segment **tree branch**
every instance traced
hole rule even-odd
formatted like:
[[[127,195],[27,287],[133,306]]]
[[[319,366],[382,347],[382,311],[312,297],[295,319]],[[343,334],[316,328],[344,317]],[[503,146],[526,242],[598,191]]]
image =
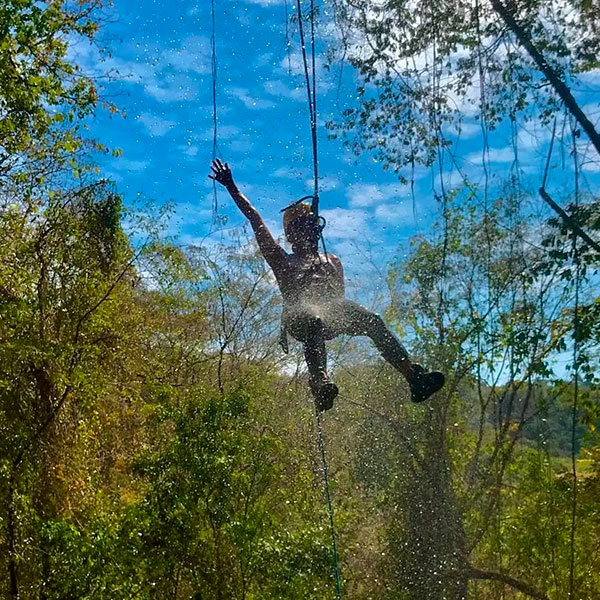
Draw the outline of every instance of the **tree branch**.
[[[498,572],[482,570],[469,565],[466,574],[469,579],[481,580],[498,581],[507,585],[537,600],[550,600],[547,595],[528,584],[505,574]]]
[[[590,140],[600,155],[600,134],[596,130],[593,124],[582,111],[567,85],[563,82],[559,75],[550,65],[534,44],[529,35],[524,29],[516,20],[507,7],[499,0],[490,0],[494,9],[500,16],[517,38],[519,42],[525,49],[557,93],[567,108],[587,134]]]
[[[593,249],[600,253],[600,245],[596,242],[579,226],[575,220],[550,197],[543,187],[538,191],[542,197],[546,202],[561,218],[567,227],[588,244]]]

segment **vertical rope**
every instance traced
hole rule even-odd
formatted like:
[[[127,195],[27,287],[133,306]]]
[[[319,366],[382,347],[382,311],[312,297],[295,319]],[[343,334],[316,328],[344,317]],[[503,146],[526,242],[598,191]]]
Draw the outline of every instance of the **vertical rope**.
[[[316,413],[318,440],[319,449],[321,454],[322,462],[322,470],[328,510],[332,541],[332,558],[334,575],[336,587],[336,596],[338,600],[342,599],[341,590],[341,584],[337,546],[336,531],[334,521],[334,511],[331,497],[328,470],[328,464],[326,458],[323,429],[321,419],[321,415],[317,407]]]
[[[318,216],[319,202],[318,158],[317,149],[317,119],[316,88],[316,66],[315,43],[314,20],[314,13],[315,9],[314,0],[311,0],[311,53],[312,75],[312,86],[308,62],[302,12],[301,0],[297,0],[298,20],[301,45],[308,101],[310,122],[312,141],[313,163],[314,189],[312,208],[314,214]]]
[[[573,482],[571,516],[570,539],[569,587],[569,598],[574,598],[575,558],[575,544],[576,524],[577,502],[577,467],[576,444],[576,433],[578,402],[579,356],[579,314],[580,272],[579,256],[577,242],[577,236],[573,233],[573,245],[575,268],[575,284],[574,323],[573,358],[574,372],[573,397],[571,432],[571,465]]]
[[[312,206],[313,213],[318,216],[319,206],[319,183],[318,160],[317,131],[316,75],[315,23],[315,1],[311,0],[311,51],[312,85],[309,70],[304,30],[301,0],[297,0],[298,19],[308,103],[312,141],[313,163],[314,191]],[[342,599],[336,534],[333,505],[331,497],[327,462],[326,458],[323,429],[319,409],[316,407],[316,415],[318,436],[318,443],[322,461],[322,469],[331,534],[332,542],[332,558],[334,575],[336,587],[336,596],[338,600]],[[321,239],[326,253],[323,236],[321,232]]]
[[[315,0],[311,0],[311,13],[310,17],[311,27],[311,55],[312,77],[312,87],[308,63],[305,38],[301,0],[297,0],[297,5],[299,29],[303,61],[310,121],[312,144],[314,189],[312,203],[312,211],[318,218],[319,212],[319,198],[320,200],[319,183],[318,147],[317,128],[317,110],[316,87],[316,62],[315,31]],[[321,230],[320,237],[327,263],[329,259],[327,255],[324,238]]]
[[[211,0],[211,13],[212,25],[211,40],[210,40],[212,56],[211,64],[212,68],[212,85],[213,107],[213,136],[212,159],[216,160],[218,151],[218,124],[217,101],[217,64],[216,37],[215,0]],[[213,213],[212,218],[213,224],[217,223],[219,219],[218,210],[218,195],[216,182],[213,178]]]
[[[574,598],[575,568],[575,545],[577,502],[577,467],[576,444],[576,435],[578,400],[579,358],[579,305],[580,283],[580,264],[577,240],[577,234],[573,231],[573,257],[575,268],[575,292],[573,326],[573,365],[574,373],[573,396],[571,431],[571,464],[573,484],[571,510],[570,545],[569,580],[569,598]],[[576,127],[572,126],[573,152],[573,158],[575,165],[575,218],[577,218],[577,209],[579,205],[579,182],[578,159],[575,132]]]
[[[289,32],[289,11],[288,0],[284,0],[285,24],[285,40],[286,54],[288,70],[288,75],[291,75],[292,71],[291,66],[291,44]]]
[[[449,218],[448,199],[444,183],[443,170],[445,156],[442,144],[443,134],[440,121],[437,114],[440,105],[439,100],[439,84],[441,72],[438,75],[437,60],[437,22],[435,12],[431,3],[427,3],[431,13],[431,25],[433,33],[432,44],[432,87],[434,99],[434,109],[431,117],[436,133],[436,153],[438,166],[440,187],[442,202],[444,228],[443,235],[442,261],[440,267],[441,277],[439,289],[438,317],[439,341],[442,346],[445,342],[445,331],[444,320],[445,296],[446,269],[449,241]],[[435,192],[436,200],[440,197]]]
[[[311,55],[312,77],[313,101],[313,120],[311,129],[313,149],[314,190],[313,211],[318,216],[319,200],[319,182],[317,142],[317,120],[318,116],[317,107],[316,80],[316,61],[315,38],[315,1],[311,0]]]

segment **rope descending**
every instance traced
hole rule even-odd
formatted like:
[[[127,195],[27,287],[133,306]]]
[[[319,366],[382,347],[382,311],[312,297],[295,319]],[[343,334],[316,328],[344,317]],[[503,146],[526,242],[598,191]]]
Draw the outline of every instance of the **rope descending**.
[[[328,471],[328,464],[326,459],[324,437],[321,418],[321,414],[317,407],[316,414],[318,437],[318,443],[322,460],[322,468],[328,511],[332,540],[332,553],[333,567],[336,586],[336,596],[338,600],[342,599],[341,590],[341,583],[338,556],[336,534],[334,519],[334,511],[330,491]]]
[[[314,21],[315,9],[314,0],[311,0],[311,12],[310,16],[311,28],[311,51],[312,85],[309,70],[302,14],[301,0],[297,0],[298,19],[300,36],[307,93],[312,141],[313,161],[314,191],[312,206],[313,213],[318,216],[319,202],[319,180],[318,159],[317,136],[317,116],[316,81],[315,31]]]
[[[577,490],[577,439],[576,432],[578,417],[579,369],[580,320],[579,316],[581,267],[577,234],[574,230],[572,240],[573,261],[575,269],[575,277],[573,325],[573,396],[571,420],[571,467],[573,484],[571,503],[570,546],[569,569],[569,598],[575,598],[575,542],[577,522],[577,505],[578,501]],[[573,157],[575,168],[575,209],[576,213],[579,206],[579,182],[578,159],[575,130],[572,125]]]
[[[218,148],[218,125],[217,102],[217,64],[215,14],[215,0],[211,0],[211,9],[212,29],[210,41],[212,56],[211,62],[212,74],[213,119],[213,137],[212,158],[213,162],[217,158]],[[218,207],[218,198],[216,181],[213,179],[213,212],[212,217],[213,225],[219,222]]]
[[[312,83],[309,68],[304,30],[301,0],[297,0],[298,19],[308,103],[312,142],[314,189],[312,200],[312,212],[319,218],[319,173],[317,135],[317,112],[316,79],[315,23],[315,0],[310,0],[310,18]],[[326,497],[332,542],[332,558],[336,589],[336,596],[338,600],[342,598],[338,555],[333,505],[331,496],[323,430],[320,411],[317,406],[316,411],[318,445],[321,454],[323,478]],[[326,257],[327,256],[324,239],[321,230],[320,235]]]

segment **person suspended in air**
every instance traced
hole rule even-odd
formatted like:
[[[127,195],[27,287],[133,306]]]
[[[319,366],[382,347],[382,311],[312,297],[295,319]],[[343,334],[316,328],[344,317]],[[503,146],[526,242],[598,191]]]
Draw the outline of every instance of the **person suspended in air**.
[[[283,298],[282,331],[282,345],[287,353],[287,333],[303,344],[311,390],[321,411],[330,409],[339,389],[330,379],[327,372],[327,358],[325,342],[341,334],[356,336],[369,336],[384,359],[401,373],[409,383],[412,402],[422,402],[444,386],[444,375],[440,372],[426,372],[422,366],[411,361],[405,348],[387,328],[380,316],[358,304],[345,298],[344,276],[342,263],[336,255],[319,253],[318,244],[322,228],[319,218],[313,214],[311,205],[305,202],[295,203],[283,212],[283,223],[285,235],[292,248],[291,255],[280,246],[269,231],[258,212],[235,184],[229,165],[216,158],[212,163],[209,177],[225,187],[240,210],[251,224],[261,253],[273,271]]]

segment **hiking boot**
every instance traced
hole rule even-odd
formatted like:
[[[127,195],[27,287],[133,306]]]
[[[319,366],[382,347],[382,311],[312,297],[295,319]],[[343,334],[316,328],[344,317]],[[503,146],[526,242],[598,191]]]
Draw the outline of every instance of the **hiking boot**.
[[[310,379],[309,384],[313,395],[315,399],[317,408],[319,412],[327,411],[333,407],[333,403],[339,392],[337,385],[329,380],[326,375],[319,380]]]
[[[428,372],[420,365],[416,363],[412,365],[413,369],[413,375],[409,383],[411,394],[411,400],[415,403],[423,402],[436,392],[442,388],[445,382],[445,376],[439,371]]]

